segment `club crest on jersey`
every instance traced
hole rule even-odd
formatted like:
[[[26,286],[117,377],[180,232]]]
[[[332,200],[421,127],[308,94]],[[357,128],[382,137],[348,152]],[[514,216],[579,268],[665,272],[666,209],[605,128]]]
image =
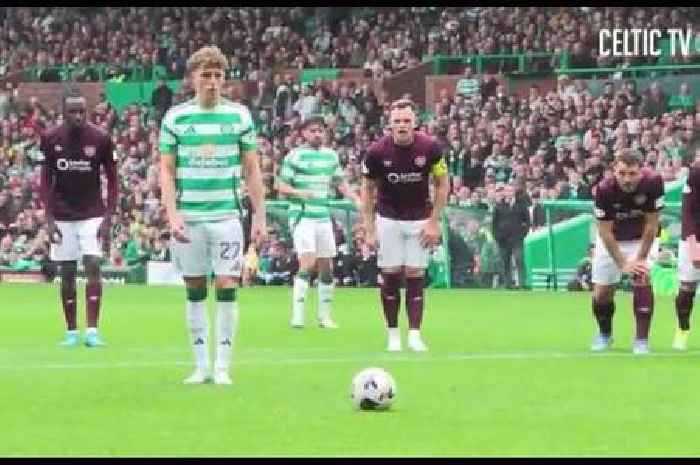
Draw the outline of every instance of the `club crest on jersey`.
[[[635,194],[634,200],[635,204],[639,205],[643,205],[645,202],[647,198],[646,195],[642,194],[637,194],[636,196]]]
[[[199,152],[200,156],[207,157],[211,157],[215,155],[217,150],[216,145],[212,144],[206,144],[202,146],[201,146],[199,150]]]
[[[94,146],[85,146],[84,148],[84,152],[85,156],[90,157],[94,157],[96,153],[96,147]]]
[[[426,161],[427,161],[425,156],[417,156],[416,158],[415,156],[414,162],[417,167],[423,167],[426,165]]]

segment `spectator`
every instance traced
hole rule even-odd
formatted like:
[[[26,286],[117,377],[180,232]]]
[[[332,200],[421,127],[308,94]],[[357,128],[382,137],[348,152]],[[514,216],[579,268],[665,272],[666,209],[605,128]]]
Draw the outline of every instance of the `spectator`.
[[[501,252],[505,276],[505,288],[510,288],[514,287],[512,272],[513,267],[511,263],[514,259],[518,275],[519,288],[525,288],[524,280],[525,276],[524,271],[523,246],[524,238],[530,228],[530,217],[526,206],[521,202],[516,202],[515,189],[510,185],[506,185],[503,194],[503,200],[496,205],[493,218],[493,234]]]
[[[174,93],[167,85],[165,81],[160,79],[157,86],[153,91],[151,97],[151,104],[155,109],[155,119],[159,127],[166,111],[172,106]]]

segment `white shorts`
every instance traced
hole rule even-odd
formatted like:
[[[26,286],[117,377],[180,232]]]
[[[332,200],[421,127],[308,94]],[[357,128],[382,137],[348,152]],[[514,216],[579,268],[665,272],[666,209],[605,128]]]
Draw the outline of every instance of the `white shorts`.
[[[681,239],[678,246],[678,279],[682,282],[696,282],[700,281],[700,270],[693,266],[692,259],[689,254],[687,241]]]
[[[428,220],[394,220],[377,215],[378,267],[385,268],[404,266],[415,268],[427,268],[430,254],[430,250],[423,247],[420,242],[420,232]]]
[[[330,220],[318,220],[306,218],[301,218],[293,229],[293,239],[295,251],[298,255],[305,254],[313,254],[319,258],[330,258],[336,256],[336,247],[334,234],[332,224]]]
[[[610,255],[601,238],[597,235],[592,263],[592,280],[593,284],[608,285],[619,283],[622,273],[612,257]],[[619,247],[623,256],[627,259],[633,258],[638,251],[642,240],[634,240],[630,241],[618,241]],[[657,238],[652,243],[647,259],[647,263],[650,269],[658,257],[659,243]]]
[[[87,255],[102,257],[102,242],[98,237],[98,231],[103,219],[102,217],[89,218],[91,219],[72,221],[55,221],[56,225],[61,233],[61,240],[59,244],[50,243],[50,258],[54,261],[76,261]]]
[[[171,238],[171,249],[174,266],[186,277],[196,277],[207,276],[213,271],[215,275],[240,277],[243,261],[244,236],[240,221],[236,218],[213,222],[185,223],[185,234],[190,242],[184,244]]]

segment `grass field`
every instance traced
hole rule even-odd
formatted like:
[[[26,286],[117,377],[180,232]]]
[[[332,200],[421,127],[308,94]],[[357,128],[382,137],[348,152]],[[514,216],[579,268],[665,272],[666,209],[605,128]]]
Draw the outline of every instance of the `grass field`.
[[[670,348],[675,321],[672,298],[658,298],[651,339],[652,355],[641,357],[631,355],[632,324],[631,295],[619,294],[615,322],[616,348],[605,354],[591,354],[586,351],[594,333],[588,294],[495,292],[467,290],[429,290],[423,334],[430,353],[385,353],[385,332],[376,289],[340,289],[336,291],[335,314],[340,330],[321,330],[312,324],[302,331],[288,328],[289,288],[256,288],[240,291],[241,327],[236,344],[232,386],[179,384],[193,368],[184,315],[184,291],[176,287],[105,286],[103,304],[103,332],[109,348],[57,348],[64,329],[54,286],[0,284],[2,339],[0,346],[0,456],[495,456],[700,455],[697,426],[700,403],[700,340],[691,336],[689,353],[675,354]],[[399,385],[396,403],[388,412],[354,412],[348,397],[351,376],[367,366],[383,366],[391,372]],[[315,313],[315,289],[307,313],[308,322]],[[82,316],[84,292],[80,287],[79,298]]]

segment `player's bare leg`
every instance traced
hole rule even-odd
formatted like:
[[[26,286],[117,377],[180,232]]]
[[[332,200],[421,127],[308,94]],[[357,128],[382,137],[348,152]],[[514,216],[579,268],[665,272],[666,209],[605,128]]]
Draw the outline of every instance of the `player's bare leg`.
[[[317,258],[319,278],[318,285],[318,320],[320,328],[334,329],[338,327],[331,317],[331,308],[334,286],[333,286],[332,263],[332,258]]]
[[[595,284],[594,289],[592,303],[592,310],[598,324],[599,330],[591,346],[591,351],[598,352],[606,350],[613,344],[612,329],[612,321],[615,308],[614,303],[615,285],[607,285]]]
[[[312,253],[303,253],[299,255],[299,270],[294,280],[292,302],[292,313],[290,325],[295,328],[303,328],[305,323],[305,303],[306,295],[309,285],[311,274],[314,269],[316,262],[316,255]]]
[[[60,264],[61,286],[61,297],[62,305],[66,327],[66,335],[64,340],[60,345],[68,347],[76,347],[79,343],[79,331],[77,328],[77,311],[76,288],[77,261],[62,261]]]
[[[697,283],[692,281],[682,281],[680,284],[679,292],[675,300],[675,304],[678,323],[672,346],[674,349],[683,351],[687,350],[687,342],[690,329],[690,318],[692,311],[693,303],[696,291]]]
[[[634,354],[643,355],[649,353],[649,348],[648,339],[654,308],[653,292],[648,277],[633,278],[633,304],[636,326],[636,334],[633,349]]]
[[[83,261],[87,278],[86,291],[86,317],[87,321],[86,326],[85,345],[89,347],[97,347],[106,345],[100,337],[98,329],[102,290],[102,286],[100,268],[100,257],[91,255],[84,257]]]
[[[228,385],[232,383],[229,373],[230,369],[233,347],[238,324],[239,314],[238,306],[236,300],[236,289],[238,286],[238,279],[232,276],[217,276],[215,282],[217,306],[216,341],[216,357],[214,365],[214,383],[219,384]]]
[[[408,347],[415,351],[423,352],[428,350],[421,337],[420,332],[424,307],[424,300],[425,270],[420,268],[405,267],[406,285],[406,308],[409,322],[408,339]]]
[[[387,351],[401,351],[401,337],[398,325],[398,316],[400,305],[400,288],[402,273],[402,267],[386,267],[381,269],[382,276],[381,295],[382,304],[388,333],[388,342]]]
[[[207,289],[207,278],[203,276],[201,277],[184,277],[187,295],[186,314],[195,360],[195,371],[191,376],[184,380],[184,384],[199,384],[207,382],[211,379],[208,343],[208,335],[209,329],[206,305]]]

